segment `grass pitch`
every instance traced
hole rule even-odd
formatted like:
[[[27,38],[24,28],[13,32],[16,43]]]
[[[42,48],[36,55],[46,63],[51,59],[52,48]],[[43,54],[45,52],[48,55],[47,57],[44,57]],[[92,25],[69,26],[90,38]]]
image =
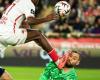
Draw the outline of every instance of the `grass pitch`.
[[[39,66],[39,68],[35,67],[5,67],[6,70],[10,73],[11,73],[12,77],[13,75],[14,80],[39,80],[39,77],[44,68],[40,68]],[[76,69],[78,76],[78,80],[100,80],[100,69]]]

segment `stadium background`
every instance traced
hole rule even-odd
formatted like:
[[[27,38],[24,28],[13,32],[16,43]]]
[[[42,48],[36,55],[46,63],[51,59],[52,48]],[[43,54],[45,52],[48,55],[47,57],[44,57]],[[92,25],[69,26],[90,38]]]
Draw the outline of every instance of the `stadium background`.
[[[100,37],[100,0],[73,0],[72,10],[69,17],[68,18],[60,19],[56,21],[52,21],[47,23],[44,23],[40,25],[31,25],[32,28],[38,29],[44,33],[48,38],[48,39],[53,46],[57,51],[59,54],[63,54],[66,49],[71,48],[72,48],[81,52],[82,60],[81,59],[81,64],[76,68],[78,75],[79,80],[95,80],[100,79]],[[3,66],[13,75],[14,79],[15,80],[38,80],[40,75],[43,70],[45,65],[51,60],[47,54],[38,46],[33,42],[30,42],[24,45],[21,45],[13,47],[14,46],[10,46],[7,48],[4,58],[2,54],[2,56],[0,60],[0,65]],[[57,0],[40,0],[39,4],[36,8],[36,17],[39,17],[37,18],[43,17],[48,14],[54,9],[53,7]],[[13,0],[0,0],[0,17],[5,9],[11,4]]]

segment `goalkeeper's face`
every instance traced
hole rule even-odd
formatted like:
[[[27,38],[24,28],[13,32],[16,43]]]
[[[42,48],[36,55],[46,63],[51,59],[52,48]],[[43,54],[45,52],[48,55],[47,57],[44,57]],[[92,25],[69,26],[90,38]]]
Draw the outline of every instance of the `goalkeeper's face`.
[[[80,61],[80,55],[78,53],[74,52],[72,52],[68,57],[67,65],[72,66],[74,66],[79,65]]]

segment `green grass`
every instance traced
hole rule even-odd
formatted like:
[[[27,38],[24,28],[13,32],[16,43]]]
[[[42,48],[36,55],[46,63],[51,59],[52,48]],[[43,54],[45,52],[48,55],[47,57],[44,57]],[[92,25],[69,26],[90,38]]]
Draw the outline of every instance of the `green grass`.
[[[100,80],[100,69],[79,69],[77,70],[78,78],[80,80]]]
[[[13,75],[14,80],[39,80],[39,77],[44,68],[29,67],[5,67],[8,72],[11,73],[12,77]],[[100,80],[100,69],[77,69],[78,76],[78,80]]]

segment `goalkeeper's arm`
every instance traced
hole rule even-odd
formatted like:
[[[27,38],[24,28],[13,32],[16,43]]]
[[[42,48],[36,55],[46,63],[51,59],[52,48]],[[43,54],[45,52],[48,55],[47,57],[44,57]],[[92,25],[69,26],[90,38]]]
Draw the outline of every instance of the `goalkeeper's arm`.
[[[54,48],[50,53],[49,51],[49,55],[51,58],[55,63],[59,69],[62,69],[65,65],[67,61],[67,59],[66,55],[64,55],[61,57],[58,56]]]

